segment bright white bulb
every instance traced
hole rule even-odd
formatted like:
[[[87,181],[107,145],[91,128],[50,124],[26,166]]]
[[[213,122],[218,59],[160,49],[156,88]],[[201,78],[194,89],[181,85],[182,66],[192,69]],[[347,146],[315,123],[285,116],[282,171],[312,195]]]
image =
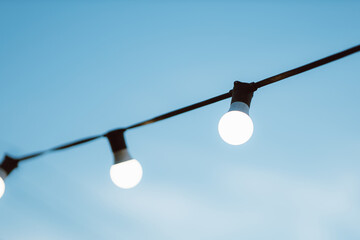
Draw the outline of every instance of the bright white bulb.
[[[0,177],[0,199],[2,197],[5,191],[5,183],[2,177]]]
[[[248,141],[251,137],[253,133],[254,126],[252,120],[246,112],[248,112],[248,107],[243,111],[239,111],[243,106],[239,107],[240,102],[235,102],[230,109],[230,111],[223,115],[219,122],[218,126],[218,130],[221,137],[226,143],[233,145],[239,145],[244,143]],[[235,110],[237,107],[239,110]],[[241,103],[245,105],[247,104]],[[238,104],[238,106],[235,105]]]
[[[111,178],[114,184],[121,188],[126,189],[132,188],[136,186],[140,181],[143,173],[141,165],[137,160],[133,159],[115,164],[111,166],[110,173]]]

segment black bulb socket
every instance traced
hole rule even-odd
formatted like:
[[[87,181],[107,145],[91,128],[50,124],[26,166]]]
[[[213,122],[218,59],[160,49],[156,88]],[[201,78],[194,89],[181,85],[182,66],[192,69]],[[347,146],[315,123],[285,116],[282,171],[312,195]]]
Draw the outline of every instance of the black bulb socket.
[[[114,130],[106,134],[106,136],[108,139],[113,152],[117,152],[121,150],[126,149],[126,144],[124,136],[125,129],[117,129],[119,130]]]
[[[255,83],[246,83],[238,81],[236,81],[235,80],[233,89],[229,92],[232,94],[232,98],[231,103],[238,102],[242,102],[246,104],[250,107],[250,106],[254,91],[258,90],[257,89],[255,85]]]
[[[6,154],[1,164],[0,165],[0,169],[4,170],[8,176],[15,168],[19,167],[18,166],[19,160],[18,160],[7,155]]]

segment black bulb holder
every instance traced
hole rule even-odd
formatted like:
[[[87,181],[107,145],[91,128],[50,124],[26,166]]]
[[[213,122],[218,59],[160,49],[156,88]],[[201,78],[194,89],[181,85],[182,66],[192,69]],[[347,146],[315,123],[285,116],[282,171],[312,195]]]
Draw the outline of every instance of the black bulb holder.
[[[253,83],[246,83],[238,81],[234,81],[234,86],[231,92],[232,96],[232,98],[231,103],[238,102],[242,102],[246,104],[250,107],[250,106],[254,91],[258,90],[257,89],[256,85],[253,81]]]
[[[132,158],[127,150],[124,133],[126,129],[116,129],[118,130],[111,131],[105,135],[108,139],[112,149],[114,156],[114,164],[115,164],[127,161],[132,159]]]
[[[105,135],[108,139],[111,146],[112,150],[114,153],[124,149],[126,149],[126,144],[124,136],[125,129],[118,129],[109,132]]]
[[[14,169],[18,167],[18,162],[20,161],[7,155],[6,156],[5,154],[4,159],[0,165],[0,170],[2,170],[7,174],[5,175],[9,175]]]

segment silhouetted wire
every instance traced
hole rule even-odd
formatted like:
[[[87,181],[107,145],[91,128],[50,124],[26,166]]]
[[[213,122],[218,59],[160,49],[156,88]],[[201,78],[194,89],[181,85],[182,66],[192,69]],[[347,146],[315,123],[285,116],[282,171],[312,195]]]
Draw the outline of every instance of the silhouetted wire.
[[[256,89],[260,88],[265,86],[279,81],[304,72],[318,67],[348,56],[352,54],[360,51],[360,45],[358,45],[340,52],[318,60],[307,64],[282,73],[276,75],[262,80],[254,83]],[[166,113],[144,121],[131,125],[123,129],[124,131],[127,130],[154,123],[187,112],[209,105],[223,100],[231,97],[231,91],[217,96],[194,104]],[[103,135],[99,135],[78,140],[46,150],[34,153],[18,158],[13,158],[19,161],[21,161],[40,156],[41,155],[55,151],[69,148],[92,141],[100,138],[106,136],[106,134],[101,134]]]
[[[353,47],[335,54],[329,56],[321,59],[302,66],[296,68],[279,74],[265,79],[257,82],[256,81],[255,86],[258,88],[271,84],[284,79],[304,72],[318,67],[337,60],[340,59],[357,52],[360,51],[360,45],[358,45]]]
[[[230,92],[203,101],[175,110],[159,116],[149,119],[133,125],[127,127],[126,129],[130,129],[146,125],[160,121],[177,115],[197,109],[202,107],[228,98],[232,96],[231,95]]]
[[[47,153],[60,150],[65,149],[72,147],[89,142],[99,138],[103,136],[104,135],[100,135],[92,137],[82,139],[62,145],[46,150],[28,155],[20,158],[15,158],[20,161],[36,157],[44,154]]]

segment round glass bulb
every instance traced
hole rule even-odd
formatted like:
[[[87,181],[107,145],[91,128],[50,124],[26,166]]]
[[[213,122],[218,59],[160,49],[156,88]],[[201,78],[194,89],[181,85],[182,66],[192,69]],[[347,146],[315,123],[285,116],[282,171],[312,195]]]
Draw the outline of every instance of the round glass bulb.
[[[5,191],[5,183],[2,177],[0,177],[0,199],[2,197]]]
[[[249,115],[241,111],[230,111],[223,115],[219,122],[218,126],[218,130],[221,137],[226,143],[233,145],[239,145],[244,143],[248,141],[251,137],[253,133],[253,127],[254,129],[253,123]]]
[[[111,166],[110,173],[111,178],[114,184],[121,188],[126,189],[132,188],[136,186],[140,181],[143,173],[141,165],[137,160],[133,159],[126,161],[115,164]]]

